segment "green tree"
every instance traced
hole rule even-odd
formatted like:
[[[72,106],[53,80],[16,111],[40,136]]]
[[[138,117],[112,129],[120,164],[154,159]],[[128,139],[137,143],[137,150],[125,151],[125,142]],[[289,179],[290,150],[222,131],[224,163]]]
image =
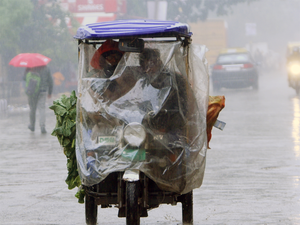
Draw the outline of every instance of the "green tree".
[[[1,28],[0,35],[0,53],[2,57],[3,65],[8,67],[8,72],[14,69],[8,66],[9,61],[17,54],[27,52],[34,52],[42,54],[52,59],[51,64],[51,68],[53,72],[62,70],[67,65],[71,63],[76,64],[77,60],[77,43],[72,37],[75,31],[79,27],[79,23],[67,12],[62,11],[56,0],[49,0],[44,2],[36,0],[0,0],[0,24]],[[70,18],[73,26],[72,31],[68,26],[66,22],[66,18]]]
[[[195,22],[199,20],[206,20],[210,12],[215,12],[219,15],[226,15],[232,12],[232,6],[236,5],[240,3],[250,3],[259,0],[167,0],[168,4],[167,15],[167,20],[173,20],[183,22]],[[128,10],[128,16],[132,18],[144,16],[144,18],[147,18],[147,0],[138,1],[138,5],[136,0],[127,0]],[[160,0],[151,0],[157,2]]]
[[[147,18],[147,1],[143,0],[127,0],[127,14],[125,17],[125,19],[142,19]]]
[[[21,51],[19,44],[22,38],[21,39],[20,33],[25,25],[31,20],[31,13],[33,9],[33,6],[30,0],[0,0],[0,25],[1,29],[0,34],[0,49],[1,53],[4,57],[3,58],[5,62],[11,57],[15,55]]]
[[[199,20],[203,21],[207,19],[209,13],[214,12],[220,16],[226,15],[232,12],[232,6],[242,3],[249,3],[247,4],[258,0],[168,0],[168,18],[172,20],[176,20],[184,22],[196,22]]]
[[[37,52],[47,56],[53,59],[51,63],[55,70],[59,70],[63,67],[70,62],[76,63],[77,57],[77,43],[73,38],[70,30],[66,22],[66,18],[71,18],[73,27],[74,26],[75,29],[79,26],[76,20],[72,19],[71,15],[67,12],[62,11],[59,5],[55,0],[49,1],[48,0],[48,4],[39,4],[37,0],[32,0],[34,6],[34,10],[32,12],[32,19],[27,23],[24,26],[20,33],[22,40],[21,44],[23,52]]]

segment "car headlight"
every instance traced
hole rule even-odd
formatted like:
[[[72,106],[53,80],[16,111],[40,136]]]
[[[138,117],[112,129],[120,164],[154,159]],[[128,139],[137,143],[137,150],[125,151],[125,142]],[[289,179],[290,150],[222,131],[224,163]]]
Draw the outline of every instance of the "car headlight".
[[[289,65],[289,72],[293,75],[295,75],[300,74],[300,64],[299,63],[296,63]]]
[[[134,122],[129,124],[124,128],[124,131],[123,136],[126,142],[132,146],[136,146],[137,147],[141,145],[145,140],[146,136],[146,132],[144,126],[139,123]]]

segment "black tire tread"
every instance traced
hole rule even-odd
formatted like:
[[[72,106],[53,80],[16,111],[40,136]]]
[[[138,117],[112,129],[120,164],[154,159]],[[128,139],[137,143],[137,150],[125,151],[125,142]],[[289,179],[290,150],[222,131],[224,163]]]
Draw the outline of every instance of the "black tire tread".
[[[138,182],[127,182],[126,185],[126,224],[129,225],[140,225],[140,212],[138,203],[139,193]]]
[[[187,193],[183,195],[182,196],[182,221],[184,225],[189,225],[193,224],[193,191]]]
[[[95,201],[95,199],[87,194],[85,198],[85,210],[86,224],[89,225],[96,225],[97,223],[97,215],[98,207]]]

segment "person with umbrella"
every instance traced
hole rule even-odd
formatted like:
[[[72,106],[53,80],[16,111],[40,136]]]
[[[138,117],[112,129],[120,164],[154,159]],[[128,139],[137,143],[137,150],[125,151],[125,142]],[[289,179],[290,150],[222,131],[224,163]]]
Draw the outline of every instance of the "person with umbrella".
[[[40,78],[38,84],[37,90],[35,94],[30,94],[29,95],[27,91],[28,98],[28,102],[30,110],[29,116],[30,118],[30,123],[27,128],[33,132],[35,131],[36,111],[39,110],[39,118],[41,133],[47,133],[45,126],[46,119],[45,112],[46,98],[48,93],[48,98],[52,98],[51,97],[53,89],[53,80],[51,75],[50,70],[47,66],[51,59],[42,55],[35,53],[24,53],[18,55],[11,60],[9,64],[16,67],[26,67],[24,75],[24,80],[26,81],[26,85],[28,88],[29,81],[29,77],[31,73],[36,74]]]

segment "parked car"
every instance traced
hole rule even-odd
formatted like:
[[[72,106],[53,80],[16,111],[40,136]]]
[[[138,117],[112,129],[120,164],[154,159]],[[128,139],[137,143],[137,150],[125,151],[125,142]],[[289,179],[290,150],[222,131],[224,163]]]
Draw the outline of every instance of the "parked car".
[[[249,52],[245,49],[227,49],[220,53],[215,63],[212,68],[211,74],[213,89],[216,91],[223,87],[226,88],[240,88],[251,87],[256,90],[258,89],[258,74],[257,65],[252,58]]]

